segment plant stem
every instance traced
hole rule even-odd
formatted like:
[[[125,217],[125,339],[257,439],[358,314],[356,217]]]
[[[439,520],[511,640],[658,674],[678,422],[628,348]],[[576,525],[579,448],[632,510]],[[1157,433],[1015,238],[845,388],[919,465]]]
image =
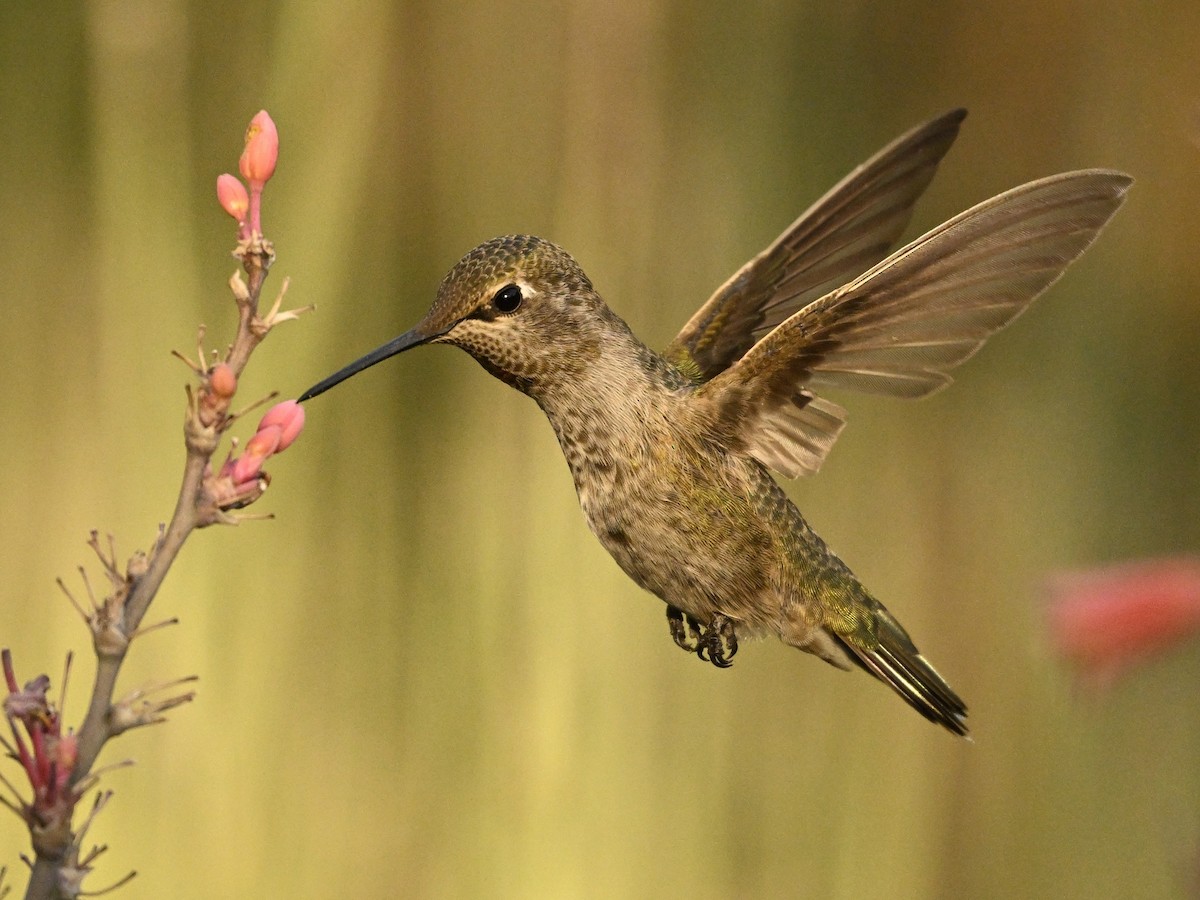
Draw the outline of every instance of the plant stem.
[[[135,632],[162,583],[170,567],[196,523],[196,503],[201,487],[207,457],[190,450],[174,514],[163,538],[150,559],[148,568],[133,587],[125,604],[124,632],[127,639]],[[88,710],[79,732],[77,760],[69,783],[71,788],[89,773],[104,744],[111,736],[108,717],[118,674],[128,648],[128,643],[119,654],[99,656],[95,680]]]

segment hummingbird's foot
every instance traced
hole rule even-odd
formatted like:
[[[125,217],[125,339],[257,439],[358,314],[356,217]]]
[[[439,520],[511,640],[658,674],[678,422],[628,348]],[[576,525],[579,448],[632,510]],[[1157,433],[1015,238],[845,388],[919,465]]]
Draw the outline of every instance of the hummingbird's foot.
[[[732,657],[736,654],[738,646],[734,621],[723,614],[716,614],[710,621],[700,640],[696,653],[701,660],[709,661],[720,669],[732,666]]]
[[[668,604],[667,609],[667,617],[671,635],[677,646],[689,653],[698,653],[704,633],[703,627],[700,622],[688,614]]]

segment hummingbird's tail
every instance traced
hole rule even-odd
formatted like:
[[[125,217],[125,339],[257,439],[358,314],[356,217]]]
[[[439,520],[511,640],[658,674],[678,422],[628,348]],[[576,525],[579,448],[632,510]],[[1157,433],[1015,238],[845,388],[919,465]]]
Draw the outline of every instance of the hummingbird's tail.
[[[878,631],[876,644],[870,648],[858,646],[834,632],[833,636],[845,648],[850,659],[888,685],[910,705],[929,720],[960,736],[969,736],[966,721],[967,709],[963,701],[919,652],[905,631],[883,607],[878,608]]]

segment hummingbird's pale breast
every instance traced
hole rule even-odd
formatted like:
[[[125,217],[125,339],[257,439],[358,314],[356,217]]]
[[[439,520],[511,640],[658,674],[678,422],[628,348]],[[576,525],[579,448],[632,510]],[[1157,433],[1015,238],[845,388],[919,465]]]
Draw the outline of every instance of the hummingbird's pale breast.
[[[755,460],[730,453],[713,419],[711,406],[682,372],[645,346],[611,313],[614,323],[603,340],[603,359],[582,369],[568,385],[557,381],[530,391],[548,417],[568,463],[587,524],[622,569],[640,586],[704,623],[719,613],[737,622],[739,635],[777,634],[798,646],[808,646],[820,621],[819,610],[802,610],[807,598],[821,600],[823,579],[810,579],[817,591],[800,591],[803,573],[812,569],[848,571],[826,548],[768,472]],[[821,655],[844,666],[846,657],[837,649],[827,648]]]

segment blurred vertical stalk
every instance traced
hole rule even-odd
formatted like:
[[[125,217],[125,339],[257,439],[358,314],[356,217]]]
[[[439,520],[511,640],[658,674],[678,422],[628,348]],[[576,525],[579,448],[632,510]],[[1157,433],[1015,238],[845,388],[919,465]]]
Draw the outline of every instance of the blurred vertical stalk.
[[[94,186],[97,263],[95,278],[101,349],[97,379],[119,384],[128,365],[128,335],[144,329],[151,317],[138,305],[127,302],[131,280],[170,272],[170,285],[179,296],[161,298],[166,313],[175,299],[197,297],[200,289],[191,264],[191,219],[179,212],[188,208],[192,165],[186,131],[188,100],[185,81],[188,53],[186,5],[175,0],[101,0],[87,5],[91,55],[90,109],[94,138]],[[115,404],[110,413],[129,414],[129,405],[122,396],[99,397],[100,402]]]

